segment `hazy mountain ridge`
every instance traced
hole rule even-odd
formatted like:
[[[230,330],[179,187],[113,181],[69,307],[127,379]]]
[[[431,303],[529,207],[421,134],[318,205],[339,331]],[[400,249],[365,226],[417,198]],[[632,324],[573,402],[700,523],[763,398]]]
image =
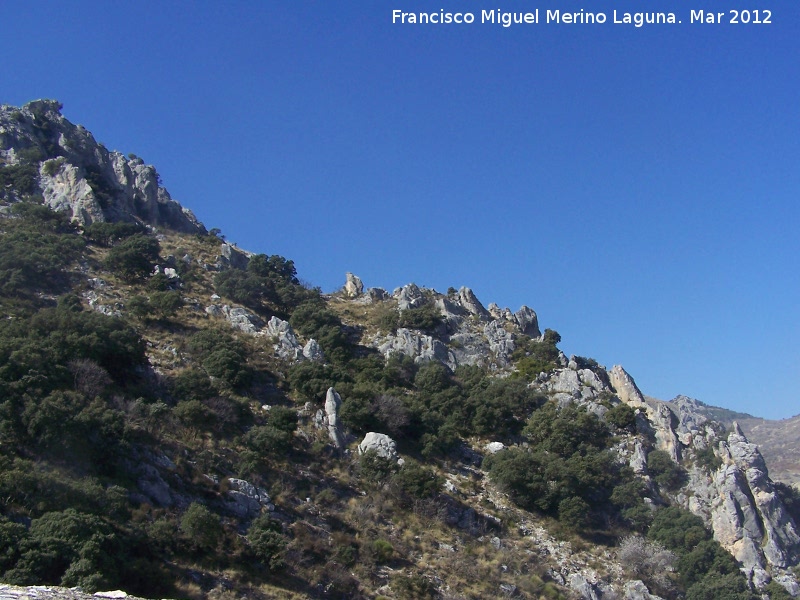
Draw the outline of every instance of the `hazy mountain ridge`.
[[[651,598],[681,594],[680,584],[635,569],[609,538],[635,533],[652,508],[669,502],[698,514],[741,564],[748,583],[762,589],[777,583],[797,595],[800,591],[792,573],[800,547],[795,523],[769,479],[757,448],[735,426],[729,434],[711,416],[734,416],[685,397],[668,404],[646,399],[621,366],[608,370],[589,358],[563,356],[555,330],[540,331],[535,311],[485,307],[467,287],[442,293],[409,284],[389,293],[348,274],[343,291],[326,298],[300,285],[292,261],[244,252],[210,234],[159,185],[155,169],[100,147],[86,130],[63,119],[58,102],[38,101],[20,109],[0,109],[1,193],[12,218],[4,237],[34,214],[14,212],[17,201],[40,201],[77,222],[86,241],[70,264],[70,284],[57,291],[78,293],[84,306],[110,318],[97,326],[118,328],[106,337],[130,341],[99,356],[83,345],[73,346],[83,362],[53,357],[54,370],[70,374],[33,399],[30,386],[6,371],[19,358],[2,353],[3,384],[19,404],[6,403],[4,418],[24,425],[6,441],[17,449],[1,467],[18,479],[30,453],[58,469],[68,468],[44,450],[54,434],[38,411],[43,404],[76,421],[90,448],[66,438],[84,472],[92,473],[102,497],[74,518],[110,536],[140,535],[156,549],[136,556],[169,571],[183,595],[227,586],[245,594],[290,597],[520,597]],[[3,293],[7,308],[14,311],[17,291],[31,292],[35,306],[17,314],[17,320],[52,319],[56,330],[90,318],[68,299],[53,307],[54,289],[44,293],[29,281]],[[43,542],[14,526],[42,522],[60,507],[36,508],[14,493],[3,507],[7,528],[35,557]],[[548,447],[530,463],[552,471],[543,488],[569,487],[548,503],[524,492],[531,484],[509,470],[514,460],[527,461],[537,446]],[[542,426],[575,409],[575,421],[587,424],[585,439],[563,440]],[[393,436],[375,447],[392,459],[387,463],[357,456],[356,444],[369,430]],[[566,480],[586,475],[613,455],[619,470],[611,481],[600,471],[576,487]],[[34,575],[36,562],[11,552],[15,582]],[[85,564],[63,575],[64,580],[100,583]],[[96,226],[123,221],[144,223],[152,234]],[[204,564],[203,555],[234,555],[241,564]],[[136,525],[106,517],[109,507],[140,519]],[[93,455],[95,442],[112,449],[108,465]],[[125,350],[133,366],[113,363],[108,355]],[[31,344],[26,332],[13,330],[15,345]],[[58,235],[77,239],[78,233],[59,223]],[[240,569],[235,585],[227,581],[224,569]],[[81,547],[92,569],[96,557]],[[79,408],[64,408],[65,397]]]

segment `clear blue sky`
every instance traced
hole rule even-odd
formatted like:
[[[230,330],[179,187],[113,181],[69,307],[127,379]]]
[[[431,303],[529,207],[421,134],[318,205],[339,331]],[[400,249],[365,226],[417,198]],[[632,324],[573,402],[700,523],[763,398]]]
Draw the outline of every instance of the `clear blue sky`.
[[[739,3],[726,0],[416,0],[208,2],[38,2],[0,1],[4,54],[0,67],[0,102],[17,105],[42,96],[61,100],[66,118],[85,125],[106,147],[135,153],[156,166],[172,196],[245,249],[293,258],[303,278],[329,291],[343,285],[345,270],[359,274],[367,285],[391,289],[412,281],[441,291],[467,284],[485,304],[534,307],[542,325],[560,331],[564,352],[594,357],[604,365],[623,364],[647,394],[667,400],[680,393],[714,404],[773,419],[800,414],[800,279],[798,271],[800,210],[800,2],[784,0]],[[392,25],[392,11],[475,11],[495,9],[522,11],[536,8],[606,12],[605,25]],[[674,11],[682,24],[637,27],[611,24],[614,11]],[[772,24],[730,25],[728,9],[744,6],[772,10]],[[726,11],[725,24],[688,24],[691,9]]]

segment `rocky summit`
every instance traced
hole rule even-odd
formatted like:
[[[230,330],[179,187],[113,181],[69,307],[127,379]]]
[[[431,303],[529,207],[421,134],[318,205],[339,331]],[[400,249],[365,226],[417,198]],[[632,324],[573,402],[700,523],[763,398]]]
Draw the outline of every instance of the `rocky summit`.
[[[645,396],[623,366],[607,368],[588,356],[564,355],[557,330],[541,326],[535,310],[485,304],[466,286],[439,291],[408,283],[388,292],[347,272],[341,289],[327,294],[301,283],[291,258],[245,251],[211,233],[168,194],[154,168],[135,156],[107,150],[82,126],[69,123],[54,100],[0,108],[0,301],[6,318],[0,322],[0,581],[0,598],[146,597],[151,598],[532,598],[639,599],[799,597],[800,491],[776,480],[753,437],[766,426],[684,396],[667,403]],[[779,447],[784,473],[795,444],[783,438]]]

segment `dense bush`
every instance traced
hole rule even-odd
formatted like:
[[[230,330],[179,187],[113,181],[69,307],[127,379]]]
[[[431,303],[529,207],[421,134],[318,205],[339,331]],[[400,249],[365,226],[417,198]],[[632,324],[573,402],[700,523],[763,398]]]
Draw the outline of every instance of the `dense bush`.
[[[560,335],[553,330],[547,329],[541,341],[532,339],[526,336],[518,336],[515,349],[511,356],[517,370],[514,376],[523,378],[527,381],[532,381],[542,372],[549,371],[558,367],[559,352],[557,345],[561,339]]]
[[[678,554],[677,573],[680,584],[686,591],[686,598],[707,599],[730,598],[736,600],[754,600],[755,596],[748,591],[746,580],[733,557],[715,540],[700,518],[679,507],[667,507],[656,512],[647,537],[656,541]]]
[[[104,264],[107,269],[114,272],[123,279],[131,282],[143,279],[152,273],[159,256],[160,248],[159,242],[153,237],[142,234],[134,234],[112,247],[107,256]]]
[[[53,292],[64,290],[67,281],[62,270],[76,259],[84,245],[83,239],[74,234],[74,229],[64,216],[40,204],[24,202],[12,206],[12,218],[0,219],[0,293],[7,296],[23,294],[41,290]]]
[[[421,306],[406,309],[399,312],[398,317],[397,326],[404,328],[418,330],[431,334],[435,332],[443,322],[443,318],[435,305],[430,303],[426,303]]]
[[[552,401],[534,412],[523,431],[532,445],[528,448],[513,447],[488,457],[483,461],[492,480],[507,492],[515,502],[524,508],[547,513],[564,520],[564,524],[575,529],[583,529],[595,523],[603,514],[614,515],[624,508],[613,501],[623,495],[617,490],[633,481],[633,474],[627,469],[621,468],[615,457],[606,447],[611,435],[601,420],[583,408],[572,405],[559,410]],[[632,500],[628,508],[642,504],[640,498]]]
[[[122,553],[119,540],[111,528],[101,518],[69,508],[63,511],[47,513],[33,521],[27,534],[20,542],[19,552],[20,556],[13,568],[7,571],[3,577],[4,581],[20,585],[44,584],[82,587],[85,591],[92,592],[102,589],[112,589],[118,582],[121,565],[117,562]]]
[[[342,324],[339,318],[322,302],[318,300],[305,301],[296,307],[289,321],[295,331],[306,337],[315,339],[323,350],[327,359],[332,362],[340,364],[345,362],[351,357],[352,351],[348,340],[342,329]]]
[[[647,457],[647,465],[649,473],[662,489],[672,491],[681,487],[686,481],[686,472],[677,464],[672,460],[667,452],[660,450],[652,450]]]
[[[230,269],[223,271],[215,277],[214,284],[218,293],[257,311],[270,310],[286,314],[305,301],[319,298],[319,290],[307,288],[300,284],[293,261],[289,260],[277,255],[269,256],[260,254],[250,258],[246,270]]]
[[[118,222],[94,222],[84,228],[83,235],[90,241],[102,246],[109,246],[131,236],[144,233],[144,227],[138,223]]]
[[[409,460],[391,477],[391,485],[401,496],[411,500],[415,500],[431,497],[437,494],[440,490],[444,480],[430,468],[422,465],[414,461]]]
[[[605,415],[606,421],[618,429],[631,431],[631,432],[635,431],[636,421],[636,415],[634,409],[623,403],[619,403],[607,411]]]
[[[247,364],[247,348],[227,331],[219,329],[205,329],[197,332],[189,339],[188,346],[190,350],[197,357],[206,373],[224,383],[234,387],[242,387],[247,385],[251,382],[253,373]]]
[[[180,530],[184,535],[189,545],[197,549],[209,551],[213,550],[219,545],[224,533],[219,517],[202,505],[196,502],[192,502],[183,515],[180,522]]]
[[[247,533],[247,540],[252,551],[261,563],[272,570],[280,569],[284,564],[284,555],[287,542],[281,531],[280,524],[265,515],[257,518],[251,523]]]

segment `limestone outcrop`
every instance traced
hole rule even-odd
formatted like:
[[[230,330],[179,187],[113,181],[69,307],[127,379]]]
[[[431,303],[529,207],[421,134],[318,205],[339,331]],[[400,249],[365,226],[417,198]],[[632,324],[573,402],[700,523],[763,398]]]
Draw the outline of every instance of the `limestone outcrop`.
[[[346,282],[343,289],[345,297],[355,298],[362,296],[364,292],[364,286],[362,280],[357,276],[349,272],[346,275]]]
[[[54,210],[67,213],[76,222],[84,226],[96,222],[119,221],[137,221],[186,233],[203,233],[205,229],[192,213],[174,200],[160,183],[160,178],[154,167],[131,155],[127,158],[117,151],[109,151],[95,140],[91,133],[81,126],[76,126],[60,114],[61,104],[52,100],[36,100],[19,109],[4,105],[0,107],[0,157],[10,166],[37,158],[39,166],[37,187],[47,205]]]

